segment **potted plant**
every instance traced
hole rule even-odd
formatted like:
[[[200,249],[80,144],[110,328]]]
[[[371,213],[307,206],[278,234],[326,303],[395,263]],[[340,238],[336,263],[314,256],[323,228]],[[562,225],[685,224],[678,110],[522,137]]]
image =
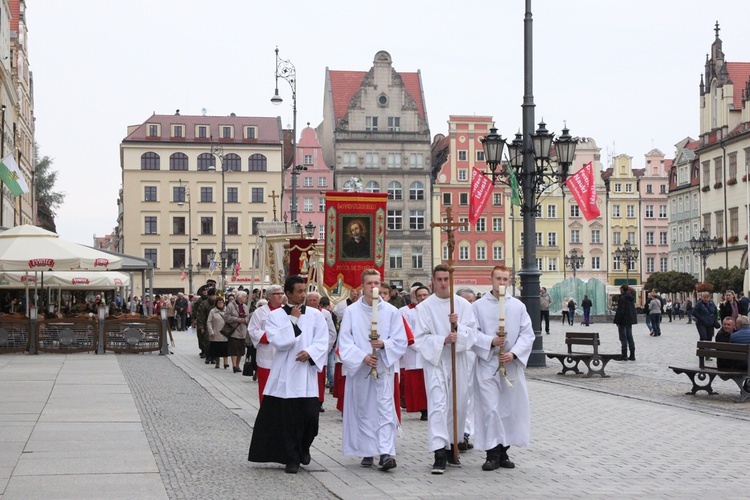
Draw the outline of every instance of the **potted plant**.
[[[724,244],[724,240],[723,237],[718,237],[720,238],[717,238],[718,245],[721,246]]]
[[[739,240],[738,236],[729,236],[727,240],[728,244],[734,244],[738,242]]]
[[[718,189],[722,187],[723,185],[721,181],[717,181],[713,186],[714,189]]]
[[[710,186],[706,185],[708,186],[703,186],[701,189],[702,192],[708,192],[710,190]]]
[[[731,178],[727,180],[727,185],[736,185],[737,183],[737,179],[735,178]]]

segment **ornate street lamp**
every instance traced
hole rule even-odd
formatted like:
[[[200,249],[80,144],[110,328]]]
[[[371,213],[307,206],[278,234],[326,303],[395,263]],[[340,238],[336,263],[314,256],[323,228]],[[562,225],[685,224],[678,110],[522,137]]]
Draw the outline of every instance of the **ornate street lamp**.
[[[495,184],[502,184],[517,189],[521,204],[520,209],[523,219],[523,265],[518,274],[521,280],[521,297],[531,318],[535,339],[528,366],[537,367],[546,366],[541,329],[539,300],[541,271],[536,264],[535,218],[542,199],[546,198],[545,191],[551,186],[565,181],[569,167],[574,160],[576,139],[570,136],[568,129],[564,128],[560,139],[553,141],[555,135],[547,131],[545,122],[540,123],[538,129],[534,133],[534,122],[532,30],[531,0],[526,0],[524,26],[524,94],[522,108],[522,130],[508,146],[509,156],[504,164],[502,153],[507,141],[497,134],[497,129],[492,128],[489,135],[482,139],[486,162],[489,170],[485,175],[490,176]],[[549,152],[554,141],[555,146],[557,171],[554,167]]]
[[[564,257],[565,266],[572,269],[574,280],[576,276],[576,271],[582,267],[584,263],[585,259],[584,255],[579,253],[578,249],[572,249],[569,255]]]
[[[622,247],[618,248],[613,252],[616,258],[621,262],[625,262],[626,272],[626,283],[630,286],[629,277],[629,271],[632,265],[634,267],[639,255],[639,249],[631,245],[631,243],[626,239]]]
[[[309,239],[312,239],[314,237],[315,227],[311,220],[305,226],[305,228],[306,234]]]
[[[192,237],[192,212],[190,191],[188,186],[186,186],[183,199],[182,197],[178,202],[178,207],[182,208],[186,199],[188,206],[188,232],[189,238],[188,259],[188,263],[187,267],[189,283],[189,294],[193,293],[193,269],[192,253],[193,243],[198,240]],[[178,178],[179,186],[182,187],[181,179]]]
[[[221,225],[221,249],[220,253],[221,259],[221,290],[225,290],[226,262],[227,253],[226,248],[226,232],[225,227],[226,223],[225,212],[225,174],[226,168],[225,164],[223,147],[220,145],[212,145],[210,152],[214,157],[219,158],[221,165],[221,180],[222,184],[221,211],[222,224]],[[211,171],[216,171],[216,165],[214,161],[208,168]]]
[[[296,163],[296,139],[297,131],[296,127],[297,109],[297,91],[296,68],[289,60],[284,60],[279,58],[279,50],[277,46],[275,50],[276,58],[276,64],[275,79],[276,83],[274,96],[270,100],[275,105],[280,105],[283,101],[279,94],[278,81],[280,78],[288,82],[292,91],[293,123],[293,133],[292,144],[294,163]],[[297,221],[296,178],[294,175],[299,173],[299,170],[306,169],[299,166],[294,166],[292,174],[292,188],[291,213],[292,222]]]
[[[699,254],[702,259],[702,270],[701,283],[705,280],[707,257],[712,254],[715,254],[719,245],[717,237],[709,238],[709,231],[704,227],[700,232],[699,238],[692,237],[690,240],[690,245],[693,252]]]

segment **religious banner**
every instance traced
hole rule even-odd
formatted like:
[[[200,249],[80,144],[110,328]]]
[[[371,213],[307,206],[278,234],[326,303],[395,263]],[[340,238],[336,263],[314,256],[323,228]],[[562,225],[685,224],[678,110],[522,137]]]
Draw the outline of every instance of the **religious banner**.
[[[566,184],[570,190],[574,198],[580,207],[580,210],[588,222],[601,214],[597,203],[598,197],[596,190],[595,181],[592,162],[589,162],[578,171],[566,180]]]
[[[327,192],[326,197],[326,232],[323,287],[334,304],[349,297],[349,290],[360,287],[361,272],[369,268],[377,269],[383,275],[384,271],[387,193],[341,192]]]
[[[314,258],[315,246],[318,239],[304,239],[299,238],[290,240],[289,257],[290,255],[289,275],[299,275],[308,276]]]
[[[469,221],[471,225],[476,224],[478,220],[485,208],[488,200],[492,192],[493,186],[492,181],[477,168],[473,168],[472,181],[471,180],[469,207]]]

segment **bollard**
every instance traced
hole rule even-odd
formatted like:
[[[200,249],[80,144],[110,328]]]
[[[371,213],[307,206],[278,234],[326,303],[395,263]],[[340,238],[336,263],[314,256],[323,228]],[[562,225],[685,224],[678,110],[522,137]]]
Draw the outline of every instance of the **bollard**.
[[[96,354],[105,354],[105,346],[104,341],[105,337],[104,332],[104,322],[107,312],[105,306],[101,305],[98,309],[99,331],[98,344]]]
[[[38,354],[36,347],[36,332],[38,316],[38,310],[36,306],[30,306],[29,309],[30,329],[29,334],[29,345],[28,354],[33,355]]]
[[[166,355],[170,354],[169,350],[168,333],[167,311],[167,307],[162,307],[160,310],[161,323],[162,327],[162,346],[160,351],[160,355]]]

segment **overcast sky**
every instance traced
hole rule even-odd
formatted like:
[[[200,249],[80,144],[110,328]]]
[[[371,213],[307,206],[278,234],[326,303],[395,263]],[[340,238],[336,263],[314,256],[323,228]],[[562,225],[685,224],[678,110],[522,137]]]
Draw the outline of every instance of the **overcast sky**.
[[[209,115],[281,116],[283,125],[292,124],[291,91],[286,81],[279,84],[284,103],[279,108],[269,103],[274,89],[275,47],[296,66],[298,77],[298,131],[309,121],[315,127],[322,119],[324,69],[368,71],[377,50],[389,51],[396,71],[421,71],[431,134],[446,133],[450,114],[493,115],[502,136],[511,138],[520,126],[523,91],[523,0],[446,1],[382,0],[378,2],[327,1],[137,0],[118,2],[95,0],[27,0],[29,59],[35,86],[36,137],[42,155],[51,156],[59,173],[57,188],[68,195],[55,220],[61,237],[90,245],[94,234],[105,235],[116,225],[118,189],[121,183],[119,148],[128,126],[144,122],[152,113],[198,115],[204,107]],[[566,119],[572,135],[593,137],[602,151],[603,164],[613,153],[633,156],[635,167],[643,167],[643,156],[654,147],[673,158],[674,144],[686,136],[698,138],[698,84],[714,34],[714,24],[718,19],[727,61],[750,61],[747,22],[750,17],[750,0],[645,0],[537,0],[533,2],[534,25],[534,92],[537,122],[544,118],[550,130],[559,133]]]

